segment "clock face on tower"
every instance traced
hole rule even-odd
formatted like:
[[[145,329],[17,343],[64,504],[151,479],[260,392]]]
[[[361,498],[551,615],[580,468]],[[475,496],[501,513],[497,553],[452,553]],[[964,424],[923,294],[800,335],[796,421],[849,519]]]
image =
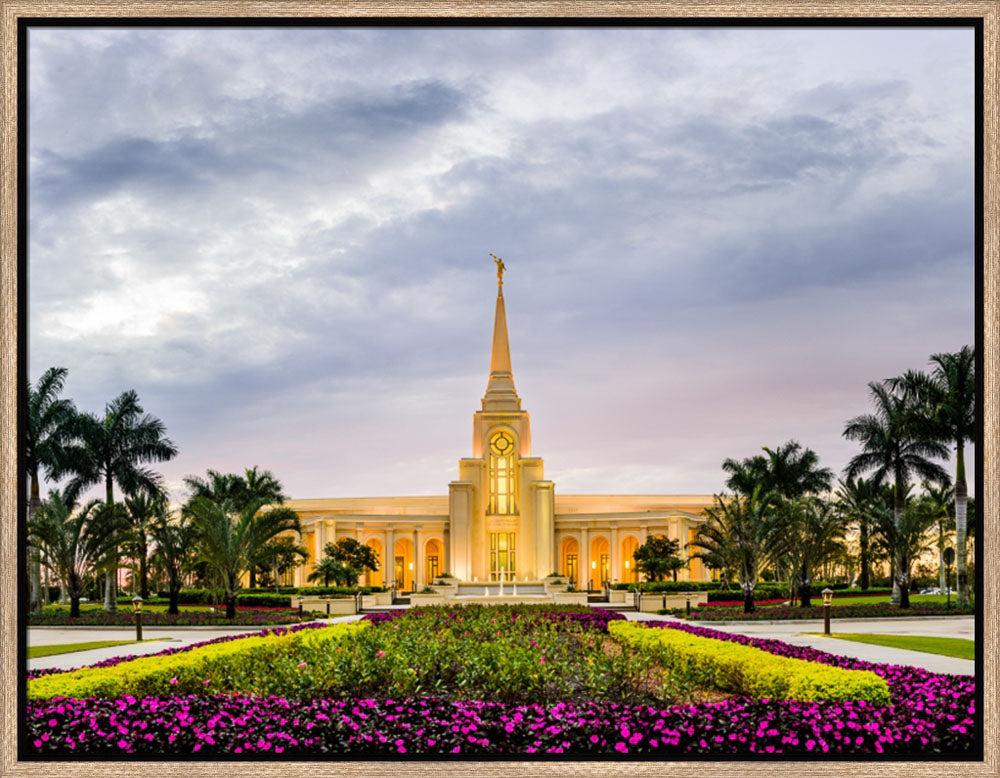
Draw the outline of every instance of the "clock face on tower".
[[[508,456],[513,453],[513,438],[509,433],[503,432],[499,432],[492,436],[490,442],[490,448],[493,453],[499,456]]]

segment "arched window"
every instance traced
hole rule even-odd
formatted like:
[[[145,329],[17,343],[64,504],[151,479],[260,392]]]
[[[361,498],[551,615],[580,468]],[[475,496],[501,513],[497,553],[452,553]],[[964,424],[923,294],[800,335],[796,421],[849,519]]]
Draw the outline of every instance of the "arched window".
[[[489,451],[489,513],[493,515],[516,515],[517,511],[515,500],[514,439],[509,432],[499,431],[491,435]]]

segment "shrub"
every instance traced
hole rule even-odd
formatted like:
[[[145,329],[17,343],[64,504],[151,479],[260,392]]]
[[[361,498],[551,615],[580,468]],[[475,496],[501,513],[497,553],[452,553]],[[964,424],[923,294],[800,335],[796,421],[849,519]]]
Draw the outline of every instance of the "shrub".
[[[321,642],[338,641],[370,625],[362,622],[335,625],[323,629],[260,635],[206,646],[186,652],[163,656],[144,657],[109,667],[81,669],[73,672],[48,675],[28,680],[28,698],[45,699],[57,696],[76,698],[134,696],[236,691],[251,693],[260,688],[262,683],[275,684],[281,667],[291,659],[297,659],[303,649]]]
[[[799,701],[838,700],[865,700],[877,704],[889,704],[889,691],[885,680],[871,672],[845,670],[785,657],[777,657],[759,649],[734,643],[726,643],[677,630],[651,629],[632,622],[611,622],[608,627],[612,637],[634,649],[648,649],[656,651],[667,672],[698,676],[710,681],[717,688],[763,699],[794,699]]]

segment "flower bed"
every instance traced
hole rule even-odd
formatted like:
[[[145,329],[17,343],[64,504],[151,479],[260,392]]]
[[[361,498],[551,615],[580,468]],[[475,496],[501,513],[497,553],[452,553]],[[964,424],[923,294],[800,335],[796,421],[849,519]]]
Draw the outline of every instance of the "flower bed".
[[[939,675],[913,668],[873,664],[769,640],[732,635],[684,623],[651,623],[647,630],[676,629],[704,638],[749,645],[772,654],[852,670],[867,670],[886,680],[892,703],[878,706],[864,700],[808,702],[741,697],[717,702],[638,704],[585,697],[600,692],[610,665],[591,667],[586,660],[609,654],[599,611],[588,620],[583,609],[524,609],[507,607],[506,611],[438,608],[370,619],[371,628],[358,630],[346,655],[356,671],[371,672],[372,694],[320,695],[300,687],[294,696],[203,693],[73,700],[63,698],[29,701],[26,719],[29,749],[37,753],[212,755],[258,758],[263,752],[290,758],[307,755],[496,754],[597,754],[611,756],[652,753],[666,760],[680,754],[727,754],[784,753],[805,756],[833,753],[866,757],[876,754],[972,754],[975,746],[975,685],[971,677]],[[486,679],[503,672],[495,687],[459,697],[451,687],[398,696],[392,689],[426,675],[429,659],[451,644],[474,654],[465,664]],[[554,684],[570,669],[579,675],[572,680],[577,697],[512,701],[492,692],[550,672]],[[309,630],[301,646],[322,645],[326,626],[311,624],[272,631],[282,635]],[[580,646],[561,656],[554,649],[563,644]],[[312,668],[307,665],[299,674],[309,678]],[[621,616],[609,613],[604,626]],[[162,655],[183,653],[169,648]]]
[[[716,621],[735,620],[742,621],[765,620],[789,620],[824,619],[824,605],[803,608],[798,606],[770,606],[765,609],[748,614],[743,612],[741,607],[723,607],[705,608],[701,606],[691,612],[690,619],[697,621]],[[970,615],[975,613],[974,607],[960,608],[954,606],[950,608],[943,604],[914,604],[905,609],[886,603],[838,606],[830,613],[835,619],[904,617],[957,615]]]
[[[802,702],[828,700],[866,700],[874,704],[888,704],[889,693],[885,680],[871,672],[852,670],[806,661],[796,657],[778,656],[747,644],[720,641],[711,637],[678,630],[652,629],[634,622],[624,622],[611,626],[611,635],[634,649],[647,648],[653,652],[667,672],[697,675],[704,684],[758,698],[794,699]]]
[[[233,618],[227,618],[224,609],[216,612],[182,610],[177,614],[147,611],[142,612],[142,623],[146,627],[195,626],[256,626],[294,624],[305,618],[313,618],[314,614],[308,612],[300,616],[297,610],[279,609],[238,608]],[[101,610],[81,612],[80,617],[70,617],[67,609],[66,613],[34,615],[29,616],[29,626],[117,626],[128,627],[136,625],[134,613],[130,611],[107,613]]]

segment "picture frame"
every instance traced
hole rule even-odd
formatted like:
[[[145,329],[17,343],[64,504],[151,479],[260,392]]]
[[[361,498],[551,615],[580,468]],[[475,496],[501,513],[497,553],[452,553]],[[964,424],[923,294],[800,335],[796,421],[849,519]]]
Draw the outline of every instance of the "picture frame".
[[[372,0],[355,2],[206,0],[113,2],[0,0],[0,35],[2,54],[3,145],[0,149],[0,336],[3,346],[0,358],[0,422],[3,444],[0,459],[0,573],[3,685],[0,691],[3,776],[69,775],[124,776],[137,769],[127,761],[87,762],[21,760],[18,750],[18,702],[19,646],[18,599],[25,599],[26,583],[18,579],[18,549],[24,533],[15,518],[24,499],[23,479],[18,479],[18,435],[17,386],[24,386],[26,350],[22,319],[27,297],[18,257],[25,254],[26,219],[21,194],[26,185],[25,156],[19,153],[20,106],[27,87],[18,79],[23,53],[22,24],[31,19],[210,19],[409,18],[616,20],[624,17],[654,21],[668,18],[687,23],[702,19],[797,21],[807,25],[834,18],[857,23],[885,20],[958,17],[978,20],[982,30],[982,174],[981,316],[983,437],[976,483],[983,525],[976,543],[983,573],[980,660],[982,664],[984,762],[888,761],[862,765],[848,761],[812,762],[782,761],[779,769],[793,775],[939,776],[958,769],[970,776],[1000,775],[998,660],[998,618],[995,593],[998,581],[1000,494],[1000,227],[1000,25],[1000,6],[995,2],[778,2],[698,2],[655,0],[605,3],[561,0],[482,2],[408,0],[390,5]],[[510,775],[706,775],[766,775],[776,768],[767,761],[565,762],[524,760],[496,762],[406,761],[405,772],[411,775],[488,775],[501,770]],[[165,761],[144,763],[140,768],[150,776],[182,774],[205,777],[229,768],[287,775],[343,774],[398,775],[404,765],[393,761],[261,762],[245,763]]]

